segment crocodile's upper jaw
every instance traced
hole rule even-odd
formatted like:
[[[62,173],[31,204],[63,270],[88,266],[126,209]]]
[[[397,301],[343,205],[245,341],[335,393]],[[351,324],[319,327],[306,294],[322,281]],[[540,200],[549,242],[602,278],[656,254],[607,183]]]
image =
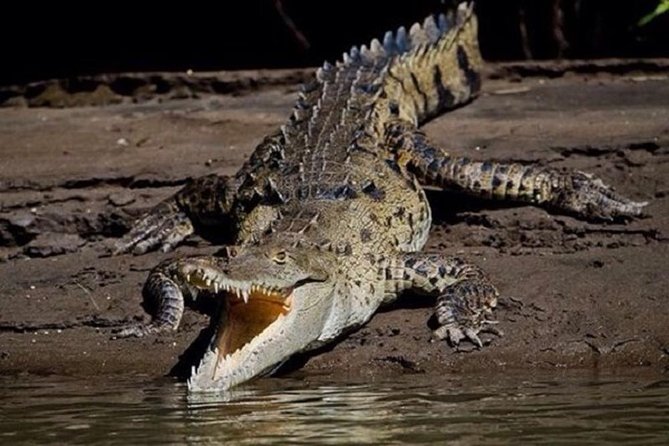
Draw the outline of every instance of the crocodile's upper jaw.
[[[223,391],[270,371],[294,354],[303,350],[319,338],[329,311],[329,285],[325,282],[312,282],[300,283],[294,287],[277,288],[248,281],[234,281],[215,271],[202,274],[189,274],[188,282],[198,288],[213,291],[223,300],[215,334],[207,351],[197,367],[193,367],[188,386],[190,391]]]

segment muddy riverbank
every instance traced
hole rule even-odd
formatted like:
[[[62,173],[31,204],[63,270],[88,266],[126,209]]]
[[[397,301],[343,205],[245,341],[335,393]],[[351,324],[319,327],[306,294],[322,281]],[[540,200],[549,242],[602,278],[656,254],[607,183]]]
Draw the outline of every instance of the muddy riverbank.
[[[466,107],[433,120],[425,128],[428,137],[454,152],[477,158],[511,159],[593,172],[635,200],[650,201],[647,218],[624,224],[594,224],[527,206],[493,203],[435,191],[429,193],[436,219],[428,248],[468,257],[488,271],[503,295],[497,316],[506,335],[480,351],[456,352],[444,344],[430,343],[430,302],[408,297],[392,309],[378,313],[370,323],[330,349],[298,363],[302,373],[329,373],[336,376],[504,370],[514,368],[626,368],[631,366],[664,370],[669,364],[669,106],[669,74],[665,60],[637,66],[611,61],[575,69],[553,64],[491,68],[482,97]],[[188,310],[180,332],[155,338],[111,340],[112,329],[144,317],[140,291],[148,270],[164,258],[216,251],[216,247],[197,237],[170,254],[106,256],[106,247],[126,230],[136,216],[175,191],[190,178],[213,172],[232,174],[263,136],[286,120],[303,72],[217,74],[222,82],[199,90],[175,81],[156,90],[150,75],[137,75],[137,87],[116,90],[112,81],[103,77],[83,89],[56,82],[43,87],[5,89],[0,114],[0,372],[81,375],[136,373],[158,376],[183,370],[202,343],[189,347],[207,325],[207,316]]]

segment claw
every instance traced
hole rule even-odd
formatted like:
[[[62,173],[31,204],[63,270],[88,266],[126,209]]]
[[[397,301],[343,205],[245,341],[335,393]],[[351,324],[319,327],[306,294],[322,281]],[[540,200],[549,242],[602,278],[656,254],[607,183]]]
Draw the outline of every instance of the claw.
[[[617,193],[600,179],[582,172],[574,172],[571,177],[571,189],[558,194],[559,200],[556,205],[582,216],[606,220],[612,220],[619,218],[640,217],[643,213],[643,208],[648,205],[647,201],[639,202],[633,201]]]
[[[140,338],[157,331],[157,327],[151,324],[139,324],[135,325],[129,326],[112,331],[112,339],[121,339],[133,337]]]
[[[447,340],[447,341],[451,347],[458,347],[463,340],[467,339],[479,349],[483,348],[484,344],[478,335],[481,333],[490,333],[496,336],[500,337],[504,336],[503,332],[490,324],[496,324],[498,321],[487,320],[482,322],[482,327],[478,328],[472,327],[458,327],[455,323],[438,327],[433,333],[433,340]]]
[[[164,252],[171,251],[181,241],[194,232],[192,223],[186,214],[179,210],[178,206],[172,200],[161,203],[135,222],[131,230],[115,243],[111,251],[113,256],[128,252],[139,255],[153,249],[159,249]]]
[[[446,339],[451,347],[457,347],[460,345],[461,341],[465,339],[466,337],[462,330],[458,328],[451,328],[446,330]]]
[[[112,331],[111,339],[139,338],[164,332],[176,331],[176,327],[164,322],[151,322],[149,323],[140,323],[116,329]]]
[[[478,330],[475,330],[471,328],[466,328],[464,331],[464,335],[473,343],[480,349],[483,348],[483,343],[479,337],[478,334]]]
[[[502,337],[504,336],[504,332],[495,327],[491,326],[487,326],[489,327],[485,327],[480,331],[492,334],[498,337]],[[492,321],[493,323],[497,323],[499,321]]]

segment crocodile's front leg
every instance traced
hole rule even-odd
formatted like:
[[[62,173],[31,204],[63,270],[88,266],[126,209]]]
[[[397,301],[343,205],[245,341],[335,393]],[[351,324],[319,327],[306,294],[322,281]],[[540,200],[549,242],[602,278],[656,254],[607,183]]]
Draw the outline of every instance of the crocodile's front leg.
[[[150,273],[143,289],[143,294],[145,306],[152,317],[150,323],[140,323],[126,327],[115,333],[115,337],[137,337],[169,331],[176,331],[182,318],[186,302],[193,302],[199,296],[200,288],[188,282],[188,273],[195,268],[201,268],[206,265],[214,265],[222,259],[217,257],[205,256],[199,256],[180,259],[164,261],[153,269]]]
[[[215,175],[209,175],[194,180],[174,195],[159,204],[138,220],[127,234],[115,243],[114,250],[115,254],[132,251],[136,254],[142,254],[152,249],[159,248],[163,251],[169,251],[185,238],[193,233],[197,225],[207,225],[222,224],[229,215],[237,189],[235,178]]]
[[[615,192],[601,180],[590,174],[578,171],[562,170],[534,165],[487,161],[475,161],[468,158],[451,156],[445,151],[430,144],[422,133],[412,130],[409,124],[396,124],[390,129],[391,143],[397,150],[398,157],[408,169],[428,183],[446,188],[458,190],[488,198],[526,202],[568,213],[589,220],[608,220],[640,216],[647,202],[635,202]]]
[[[498,292],[481,269],[456,257],[450,257],[439,254],[415,253],[402,254],[399,260],[386,276],[389,280],[388,287],[391,293],[407,290],[423,294],[433,295],[437,297],[435,313],[440,326],[433,333],[437,339],[446,339],[451,345],[456,346],[466,338],[480,348],[484,345],[478,335],[482,332],[490,332],[500,336],[502,334],[492,326],[497,322],[492,319],[492,312],[497,303]]]

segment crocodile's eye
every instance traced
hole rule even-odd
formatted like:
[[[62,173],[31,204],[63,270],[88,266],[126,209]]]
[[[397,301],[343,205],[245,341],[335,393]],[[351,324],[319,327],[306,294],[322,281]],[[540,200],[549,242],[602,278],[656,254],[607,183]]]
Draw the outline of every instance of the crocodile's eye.
[[[275,262],[279,264],[285,264],[288,257],[288,254],[284,251],[278,251],[273,254],[272,259]]]
[[[230,259],[235,257],[238,255],[238,251],[236,246],[232,246],[228,245],[230,246],[225,246],[224,249],[223,253]]]

